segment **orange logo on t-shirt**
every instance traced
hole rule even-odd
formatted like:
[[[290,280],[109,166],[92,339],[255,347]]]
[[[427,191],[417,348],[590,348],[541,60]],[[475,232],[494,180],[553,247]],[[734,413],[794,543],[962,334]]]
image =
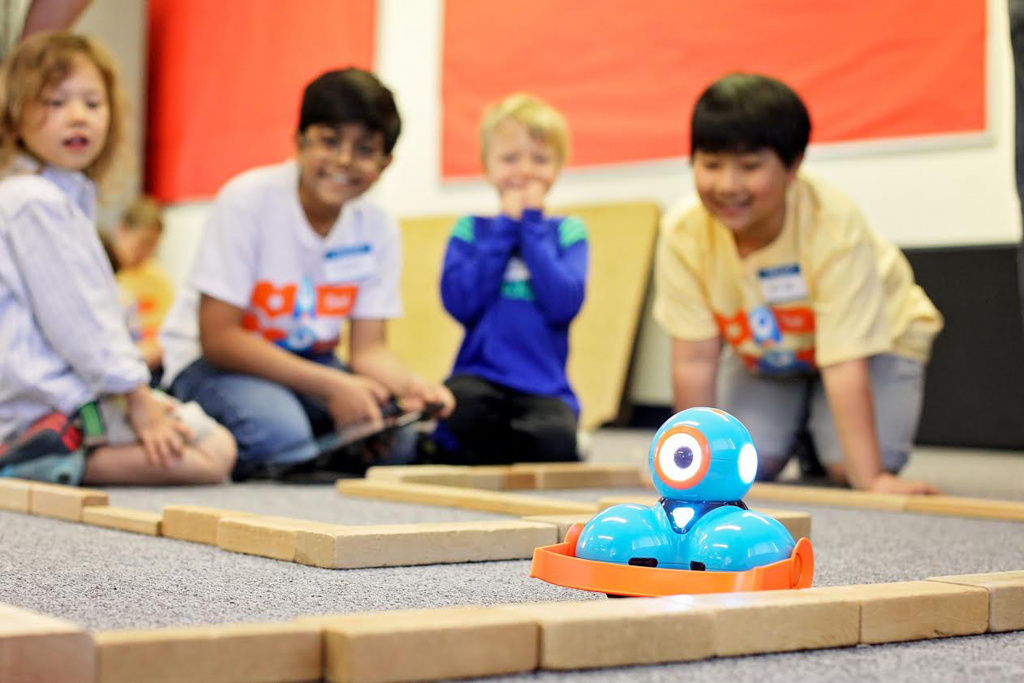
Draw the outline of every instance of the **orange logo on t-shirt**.
[[[812,310],[805,307],[798,307],[782,309],[773,307],[772,310],[776,318],[779,330],[784,333],[788,332],[795,333],[812,333],[815,329],[815,318]]]
[[[337,285],[321,285],[316,288],[317,294],[317,314],[323,316],[347,316],[354,305],[358,291],[358,285],[350,284],[339,284]]]
[[[262,281],[257,283],[253,290],[250,303],[253,308],[263,311],[270,317],[275,317],[280,315],[291,314],[294,310],[297,285],[293,284],[288,284],[279,288],[268,282]]]
[[[746,313],[740,309],[733,317],[726,316],[715,313],[715,318],[721,335],[731,346],[736,346],[749,339],[753,339]]]

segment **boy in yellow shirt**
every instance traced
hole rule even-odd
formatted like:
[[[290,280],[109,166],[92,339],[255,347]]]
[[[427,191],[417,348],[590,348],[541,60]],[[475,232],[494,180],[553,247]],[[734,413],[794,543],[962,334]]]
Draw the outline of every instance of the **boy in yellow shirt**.
[[[933,339],[942,326],[941,316],[918,285],[902,252],[873,232],[853,202],[833,187],[799,172],[812,127],[805,104],[786,84],[760,75],[732,74],[712,84],[698,100],[692,117],[691,158],[698,197],[664,219],[657,255],[655,318],[672,336],[672,371],[676,410],[698,405],[716,405],[735,415],[749,428],[759,452],[759,479],[773,479],[785,465],[803,432],[809,433],[820,461],[831,478],[859,489],[890,492],[935,493],[931,484],[900,479],[897,474],[907,461],[920,415],[924,375]]]
[[[160,204],[150,197],[140,197],[129,206],[120,224],[114,229],[109,251],[115,269],[118,286],[134,313],[131,331],[150,370],[155,370],[162,365],[162,351],[158,341],[159,329],[174,298],[174,287],[170,278],[153,257],[163,231],[162,210]]]

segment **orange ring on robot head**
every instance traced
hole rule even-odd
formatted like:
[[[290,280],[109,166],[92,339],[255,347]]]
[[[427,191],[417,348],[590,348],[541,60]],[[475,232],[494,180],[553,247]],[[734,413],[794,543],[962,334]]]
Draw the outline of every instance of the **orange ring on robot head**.
[[[709,468],[711,459],[710,446],[704,434],[699,430],[688,425],[679,425],[668,430],[658,439],[653,458],[653,463],[658,479],[668,487],[678,490],[685,490],[691,488],[702,481]],[[692,475],[681,481],[668,476],[661,466],[660,457],[661,450],[667,440],[673,436],[681,433],[690,436],[696,440],[701,450],[702,458],[698,470]]]

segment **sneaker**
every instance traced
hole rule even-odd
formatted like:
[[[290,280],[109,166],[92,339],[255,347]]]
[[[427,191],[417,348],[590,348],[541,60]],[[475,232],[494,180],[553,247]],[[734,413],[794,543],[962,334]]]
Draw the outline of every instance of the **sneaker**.
[[[68,455],[80,448],[83,442],[81,431],[75,425],[71,419],[60,413],[51,413],[38,420],[27,429],[12,439],[0,445],[0,469],[26,462],[49,455]]]
[[[83,449],[78,449],[70,453],[59,453],[47,455],[9,465],[0,469],[0,477],[8,477],[73,486],[80,485],[84,473],[86,457]]]

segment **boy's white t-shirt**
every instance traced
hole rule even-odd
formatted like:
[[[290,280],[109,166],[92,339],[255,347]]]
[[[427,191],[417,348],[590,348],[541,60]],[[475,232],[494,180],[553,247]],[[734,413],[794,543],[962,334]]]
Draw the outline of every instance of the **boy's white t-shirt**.
[[[245,310],[243,327],[292,352],[306,356],[332,351],[337,345],[346,319],[391,319],[402,314],[399,286],[402,260],[400,231],[396,221],[380,207],[362,198],[348,202],[326,238],[317,234],[308,223],[298,197],[298,166],[293,160],[281,164],[254,169],[234,178],[220,192],[208,218],[202,242],[186,284],[179,293],[163,325],[160,338],[164,351],[164,386],[169,386],[181,371],[201,356],[198,328],[198,307],[201,293]]]

